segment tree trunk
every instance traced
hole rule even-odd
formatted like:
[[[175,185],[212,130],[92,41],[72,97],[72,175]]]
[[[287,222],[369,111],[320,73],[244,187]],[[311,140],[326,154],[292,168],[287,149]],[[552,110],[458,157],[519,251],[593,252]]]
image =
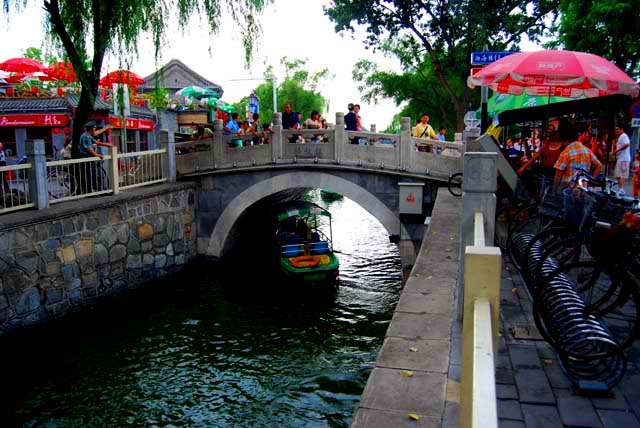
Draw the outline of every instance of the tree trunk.
[[[77,156],[78,152],[77,149],[79,146],[79,139],[84,131],[84,124],[88,121],[91,110],[92,111],[90,99],[90,89],[85,89],[83,86],[73,120],[72,137],[74,152]]]

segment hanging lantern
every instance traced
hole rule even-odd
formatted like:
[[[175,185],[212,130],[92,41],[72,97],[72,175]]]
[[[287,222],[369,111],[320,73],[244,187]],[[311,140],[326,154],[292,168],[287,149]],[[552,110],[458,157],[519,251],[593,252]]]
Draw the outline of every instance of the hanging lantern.
[[[31,94],[36,95],[38,92],[38,87],[36,86],[32,86],[31,89]]]
[[[137,95],[137,93],[136,89],[133,89],[132,92],[132,96],[136,97],[135,96]]]
[[[61,133],[61,129],[56,127],[52,129],[52,134],[55,135],[59,135]]]
[[[6,92],[8,96],[13,96],[13,88],[11,87],[7,87]]]
[[[69,135],[70,133],[70,129],[69,127],[65,127],[63,131],[64,133],[64,135]]]
[[[58,87],[57,90],[57,95],[62,97],[64,92],[62,87]]]

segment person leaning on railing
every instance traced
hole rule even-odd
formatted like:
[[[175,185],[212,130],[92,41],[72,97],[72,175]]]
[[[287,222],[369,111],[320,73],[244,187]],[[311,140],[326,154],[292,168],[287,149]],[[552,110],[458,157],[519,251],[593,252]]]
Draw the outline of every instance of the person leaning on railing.
[[[110,126],[105,127],[99,131],[95,131],[96,123],[93,121],[89,121],[84,125],[85,131],[80,137],[78,148],[78,159],[97,157],[102,160],[104,156],[96,151],[97,147],[114,147],[110,144],[99,141],[95,137],[106,131]],[[88,162],[84,164],[76,164],[76,173],[77,181],[80,186],[80,193],[86,193],[102,190],[102,178],[98,173],[98,162]]]

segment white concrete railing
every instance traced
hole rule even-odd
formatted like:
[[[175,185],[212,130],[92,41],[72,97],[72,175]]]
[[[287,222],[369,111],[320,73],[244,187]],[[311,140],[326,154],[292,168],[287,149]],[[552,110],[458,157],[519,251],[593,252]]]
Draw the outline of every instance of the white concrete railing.
[[[32,164],[20,164],[18,165],[4,166],[0,167],[0,214],[26,208],[33,207],[34,203],[29,196],[29,175],[32,170]]]
[[[159,183],[167,181],[175,182],[175,158],[167,155],[169,153],[175,154],[175,144],[165,142],[166,148],[132,153],[119,154],[116,146],[110,148],[110,154],[100,158],[96,157],[53,161],[46,161],[43,140],[27,140],[27,150],[28,164],[0,167],[1,203],[0,214],[19,209],[34,207],[38,209],[45,209],[51,204],[105,194],[118,194],[120,190]]]
[[[498,428],[495,378],[495,361],[494,354],[497,350],[499,330],[500,279],[501,275],[501,255],[499,247],[485,247],[484,215],[480,212],[475,212],[474,246],[466,246],[465,257],[464,303],[461,391],[461,408],[460,417],[462,428]]]
[[[241,136],[224,136],[222,121],[218,120],[214,121],[213,137],[207,140],[175,144],[178,150],[176,161],[178,174],[183,175],[210,170],[275,164],[306,163],[338,164],[394,170],[429,175],[441,179],[447,179],[450,173],[462,169],[463,142],[455,143],[411,138],[410,118],[402,118],[401,134],[385,134],[373,132],[363,132],[345,131],[344,126],[344,117],[342,113],[336,113],[336,126],[331,129],[308,129],[282,130],[281,113],[274,113],[272,130],[268,135],[268,144],[248,145],[255,137],[251,135]],[[431,152],[416,151],[415,142],[435,147]],[[235,140],[243,140],[243,148],[231,147],[228,143]]]
[[[494,356],[497,351],[499,332],[500,288],[502,261],[500,248],[493,246],[495,222],[496,154],[469,152],[464,154],[464,177],[474,177],[463,181],[463,209],[461,227],[461,267],[459,277],[462,281],[462,287],[459,291],[463,331],[460,422],[462,428],[498,428],[496,393],[495,388],[495,363]]]

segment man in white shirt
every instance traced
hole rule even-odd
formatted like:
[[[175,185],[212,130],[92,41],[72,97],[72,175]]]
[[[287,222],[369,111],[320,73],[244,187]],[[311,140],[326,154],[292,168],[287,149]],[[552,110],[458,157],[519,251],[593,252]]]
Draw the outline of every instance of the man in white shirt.
[[[624,192],[624,188],[626,180],[629,176],[629,165],[631,160],[630,151],[630,142],[629,138],[622,127],[616,126],[615,133],[617,137],[616,146],[612,153],[616,155],[616,163],[614,172],[614,176],[618,179],[618,185],[621,192]]]

